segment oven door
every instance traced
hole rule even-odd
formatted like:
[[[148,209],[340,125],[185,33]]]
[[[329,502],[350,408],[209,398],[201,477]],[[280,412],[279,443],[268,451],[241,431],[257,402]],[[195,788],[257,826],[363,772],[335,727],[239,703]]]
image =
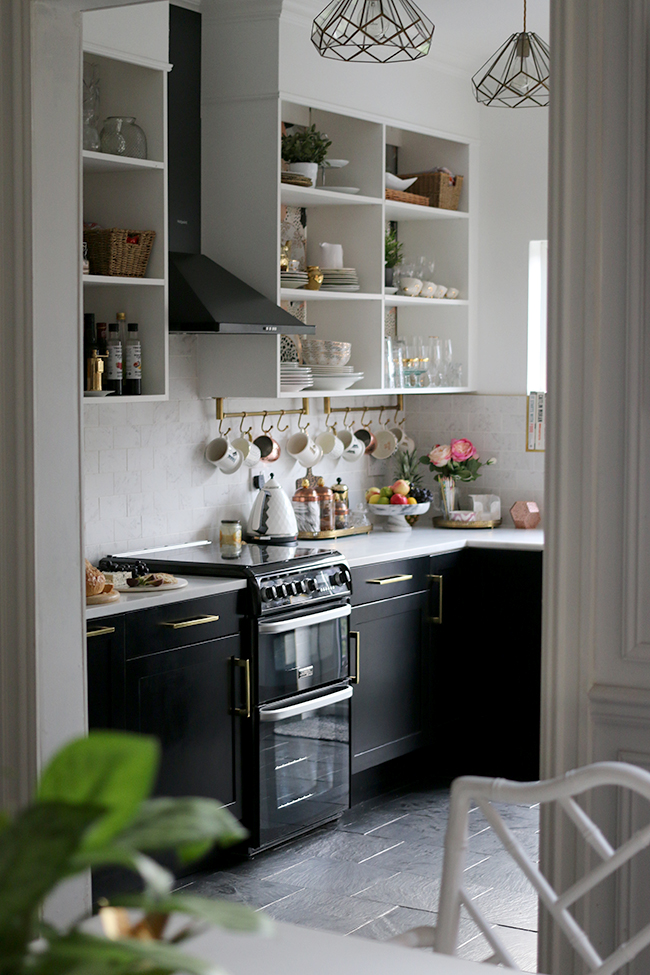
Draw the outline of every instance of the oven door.
[[[334,819],[349,807],[349,741],[351,688],[348,684],[300,695],[259,708],[260,846],[266,846],[296,834],[307,828]]]
[[[271,621],[261,621],[258,625],[258,703],[262,703],[337,681],[345,680],[349,674],[348,647],[350,605],[346,604],[315,613]]]

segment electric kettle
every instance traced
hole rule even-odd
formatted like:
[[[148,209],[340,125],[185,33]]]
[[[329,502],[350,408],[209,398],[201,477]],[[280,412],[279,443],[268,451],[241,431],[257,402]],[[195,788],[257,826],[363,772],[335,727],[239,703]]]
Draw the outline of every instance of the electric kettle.
[[[246,537],[248,541],[270,544],[289,544],[296,542],[298,530],[295,515],[289,498],[280,485],[271,474],[268,482],[264,482],[263,477],[249,516]]]

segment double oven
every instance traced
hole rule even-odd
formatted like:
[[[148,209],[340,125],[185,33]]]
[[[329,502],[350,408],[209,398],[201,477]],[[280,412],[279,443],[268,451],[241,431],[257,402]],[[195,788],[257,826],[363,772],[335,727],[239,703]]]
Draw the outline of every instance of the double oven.
[[[244,576],[247,580],[247,615],[243,622],[242,654],[231,661],[231,713],[240,726],[243,756],[244,822],[250,833],[251,850],[264,849],[338,817],[350,804],[350,709],[354,679],[350,666],[351,574],[339,552],[309,548],[247,545],[237,563],[221,558],[218,546],[207,542],[142,554],[152,571],[164,570],[184,574]]]

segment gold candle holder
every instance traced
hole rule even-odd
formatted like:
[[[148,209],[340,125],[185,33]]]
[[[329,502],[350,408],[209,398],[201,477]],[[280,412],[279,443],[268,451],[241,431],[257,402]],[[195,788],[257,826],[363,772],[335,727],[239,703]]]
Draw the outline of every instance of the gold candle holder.
[[[309,290],[319,290],[324,280],[324,276],[319,266],[307,266],[308,280],[306,287]]]

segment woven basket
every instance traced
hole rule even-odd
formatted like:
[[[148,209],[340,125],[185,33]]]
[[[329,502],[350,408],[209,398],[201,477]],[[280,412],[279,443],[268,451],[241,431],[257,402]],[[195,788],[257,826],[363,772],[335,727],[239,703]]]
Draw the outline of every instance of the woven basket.
[[[426,195],[429,201],[430,206],[457,211],[464,178],[463,176],[450,177],[445,173],[437,173],[414,173],[400,175],[400,178],[407,178],[418,177],[412,187],[417,193]]]
[[[88,244],[88,253],[90,264],[90,274],[109,276],[144,277],[156,233],[152,231],[141,231],[113,228],[111,229],[84,230],[84,242]]]
[[[420,195],[413,193],[390,189],[386,189],[385,194],[387,200],[402,202],[426,206],[429,206],[429,200],[427,196]]]

